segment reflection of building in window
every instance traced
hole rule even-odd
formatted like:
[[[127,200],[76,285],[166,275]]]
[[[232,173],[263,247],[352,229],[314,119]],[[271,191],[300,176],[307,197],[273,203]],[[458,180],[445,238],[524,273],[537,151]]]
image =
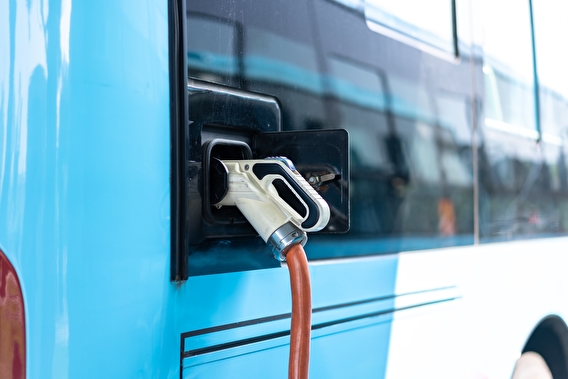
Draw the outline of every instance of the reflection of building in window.
[[[187,57],[188,67],[190,75],[201,79],[219,83],[236,84],[235,79],[239,73],[239,64],[238,60],[240,43],[239,38],[239,28],[236,23],[198,14],[189,14],[187,25],[187,44],[188,48]]]
[[[294,130],[306,127],[315,128],[321,127],[324,110],[322,105],[323,79],[319,71],[315,49],[310,44],[310,34],[285,33],[271,24],[259,23],[251,18],[252,12],[245,12],[248,17],[240,18],[235,14],[230,17],[220,17],[204,14],[199,4],[189,2],[187,27],[187,51],[188,73],[190,77],[251,91],[269,94],[281,100],[282,121],[283,129]],[[310,28],[299,28],[309,32]]]
[[[231,85],[252,80],[278,84],[318,94],[322,92],[322,85],[317,66],[316,56],[311,46],[276,34],[262,29],[250,26],[246,28],[236,22],[231,22],[197,14],[189,14],[187,28],[188,63],[190,76],[205,80]]]
[[[383,0],[367,0],[365,3],[365,12],[367,20],[373,22],[383,25],[400,32],[408,36],[440,48],[449,52],[453,52],[453,35],[452,28],[453,18],[451,1],[447,0],[432,0],[428,1],[416,0],[401,0],[397,1]]]
[[[354,199],[352,213],[352,233],[359,233],[387,235],[423,235],[451,236],[456,234],[458,229],[465,231],[471,228],[470,210],[465,210],[458,226],[453,203],[447,199],[438,204],[440,194],[454,195],[460,208],[472,198],[469,191],[472,181],[472,171],[470,154],[471,134],[471,123],[467,107],[470,103],[463,94],[444,92],[432,92],[425,83],[400,76],[346,57],[333,55],[328,57],[330,72],[327,78],[330,93],[339,111],[338,126],[349,130],[352,150],[352,184]]]
[[[563,139],[568,137],[568,55],[559,37],[568,35],[568,24],[565,19],[568,12],[568,2],[551,0],[532,0],[533,12],[535,45],[539,86],[540,123],[543,142],[555,145],[561,145]]]
[[[244,61],[247,79],[275,83],[317,94],[322,93],[322,84],[318,71],[316,54],[312,47],[299,41],[289,38],[252,26],[246,30],[245,46],[246,46]]]
[[[457,33],[455,19],[455,1],[449,0],[433,0],[429,1],[413,0],[400,0],[396,1],[384,0],[329,0],[340,4],[364,15],[369,29],[444,59],[455,59],[459,54],[456,38]],[[460,24],[460,29],[465,26]]]
[[[483,18],[484,36],[484,69],[485,102],[484,106],[485,116],[485,125],[490,128],[535,139],[540,138],[536,126],[536,107],[532,44],[531,21],[529,2],[519,2],[515,0],[485,0],[483,4],[484,8]]]

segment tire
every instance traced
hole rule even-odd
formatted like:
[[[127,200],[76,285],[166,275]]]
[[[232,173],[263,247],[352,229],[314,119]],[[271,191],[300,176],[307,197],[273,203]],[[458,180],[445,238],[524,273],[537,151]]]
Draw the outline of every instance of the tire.
[[[522,354],[520,358],[518,359],[511,379],[553,379],[551,372],[542,356],[537,353],[533,352],[527,352]]]

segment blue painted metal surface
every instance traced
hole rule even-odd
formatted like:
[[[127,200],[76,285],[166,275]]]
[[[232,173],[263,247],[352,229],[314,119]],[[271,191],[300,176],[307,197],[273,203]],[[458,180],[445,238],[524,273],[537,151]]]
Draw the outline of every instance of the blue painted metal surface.
[[[394,286],[397,267],[397,257],[393,255],[374,259],[352,260],[331,263],[320,263],[310,266],[313,290],[313,316],[312,353],[310,371],[312,377],[340,378],[353,377],[384,377],[388,356],[392,315],[394,310]],[[289,326],[289,317],[257,324],[236,326],[224,331],[208,330],[204,333],[186,338],[184,349],[186,357],[183,361],[183,378],[216,378],[240,376],[250,378],[286,378],[289,335],[277,336]],[[280,315],[290,312],[291,303],[287,269],[282,268],[197,277],[191,277],[182,291],[191,304],[200,304],[199,307],[184,307],[179,321],[182,331],[194,331],[214,325],[221,326],[240,321]],[[214,349],[224,343],[251,339],[251,343]],[[273,339],[253,341],[265,335],[276,335]]]
[[[24,292],[28,330],[28,378],[132,378],[175,377],[178,347],[169,300],[175,288],[169,284],[169,115],[167,1],[124,1],[78,2],[64,1],[7,1],[0,5],[0,210],[0,245],[19,273]]]
[[[283,268],[197,277],[179,285],[169,282],[170,239],[168,21],[166,0],[78,2],[66,0],[15,2],[0,3],[0,224],[0,247],[17,270],[22,285],[26,310],[28,378],[178,378],[180,374],[180,335],[184,332],[289,312],[290,304],[287,271]],[[371,261],[313,265],[314,307],[321,307],[394,293],[396,257],[384,257]],[[358,332],[372,339],[375,356],[371,367],[358,367],[363,372],[382,378],[385,371],[390,328],[387,315],[379,322],[352,333],[339,333],[331,327],[315,334],[311,372],[318,377],[349,377],[353,368],[338,361],[339,347],[350,348],[349,357],[360,360]],[[250,373],[251,362],[264,362],[266,354],[278,360],[270,371],[285,376],[286,349],[282,347],[213,365],[192,365],[183,373],[189,377],[217,377],[216,373]],[[239,331],[232,331],[225,338],[237,339]]]

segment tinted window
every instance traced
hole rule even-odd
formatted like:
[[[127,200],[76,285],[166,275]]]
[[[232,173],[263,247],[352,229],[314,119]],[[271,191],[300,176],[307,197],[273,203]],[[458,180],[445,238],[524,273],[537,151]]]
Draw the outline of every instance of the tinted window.
[[[530,13],[529,1],[505,0],[484,0],[483,4],[483,20],[484,39],[483,43],[484,59],[483,69],[485,90],[485,126],[493,129],[538,139],[538,133],[536,129],[535,104],[535,94]]]
[[[568,2],[545,0],[533,0],[533,5],[535,32],[535,44],[537,56],[537,70],[539,81],[540,122],[544,142],[560,145],[567,136],[568,126],[568,56],[559,42],[559,36],[568,35],[568,24],[565,19],[568,12]]]
[[[188,54],[188,76],[277,97],[281,106],[284,130],[343,128],[350,132],[352,169],[351,192],[351,231],[343,235],[312,235],[307,253],[313,258],[371,254],[473,243],[473,195],[471,149],[471,78],[467,61],[461,64],[451,63],[371,30],[363,7],[358,2],[308,1],[235,3],[231,1],[188,1]],[[452,39],[451,2],[435,2],[443,9],[441,30],[423,30],[424,25],[408,15],[401,14],[404,25],[411,26],[420,36],[438,34],[441,39]]]
[[[484,23],[485,29],[483,77],[484,81],[484,98],[483,107],[485,128],[481,130],[482,141],[479,152],[480,204],[480,235],[482,241],[490,241],[547,236],[565,233],[568,229],[568,211],[565,149],[562,145],[566,122],[564,118],[567,113],[565,89],[566,75],[563,68],[567,62],[562,51],[554,41],[556,36],[567,28],[561,15],[566,6],[543,0],[532,1],[534,26],[539,95],[538,102],[536,97],[532,48],[530,1],[485,1]],[[542,133],[536,129],[538,114]]]
[[[564,1],[538,0],[532,0],[534,20],[537,70],[539,82],[539,102],[540,126],[542,133],[542,142],[544,165],[547,175],[547,180],[544,187],[547,204],[542,210],[541,218],[549,225],[548,231],[560,232],[565,233],[568,229],[568,190],[567,157],[566,143],[568,136],[568,56],[559,44],[559,36],[568,35],[568,25],[565,16],[568,12],[568,2]]]
[[[385,28],[398,32],[403,36],[422,42],[450,53],[454,54],[454,42],[452,0],[432,0],[428,1],[414,0],[401,0],[397,1],[383,0],[368,0],[364,2],[365,16],[370,29],[380,32],[385,32]]]

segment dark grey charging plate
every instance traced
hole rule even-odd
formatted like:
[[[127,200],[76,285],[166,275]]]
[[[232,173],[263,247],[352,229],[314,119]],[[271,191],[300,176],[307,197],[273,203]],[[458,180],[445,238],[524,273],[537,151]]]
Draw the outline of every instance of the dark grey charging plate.
[[[290,159],[303,177],[310,182],[314,183],[316,190],[330,206],[331,216],[328,225],[320,233],[346,233],[349,229],[350,198],[349,193],[349,140],[348,131],[341,129],[327,129],[321,130],[259,133],[253,137],[252,148],[254,155],[259,158],[264,158],[270,156],[284,156]]]

